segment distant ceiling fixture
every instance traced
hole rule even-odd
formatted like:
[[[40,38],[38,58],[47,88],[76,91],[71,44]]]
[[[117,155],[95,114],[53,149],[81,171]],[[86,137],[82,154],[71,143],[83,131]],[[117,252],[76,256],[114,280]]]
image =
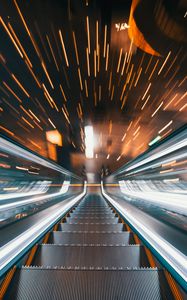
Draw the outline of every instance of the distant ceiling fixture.
[[[46,133],[46,137],[47,141],[53,144],[60,146],[62,146],[62,135],[56,130],[50,130],[52,131],[47,131]]]
[[[116,27],[117,31],[120,31],[128,29],[130,26],[126,23],[115,23],[115,29]]]
[[[89,125],[84,127],[85,137],[85,152],[86,158],[93,158],[94,156],[94,139],[93,126],[92,126]]]

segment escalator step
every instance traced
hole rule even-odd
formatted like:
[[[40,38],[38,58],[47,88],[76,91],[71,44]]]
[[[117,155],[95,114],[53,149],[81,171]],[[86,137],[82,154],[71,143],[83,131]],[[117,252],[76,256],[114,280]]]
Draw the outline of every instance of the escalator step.
[[[71,216],[73,217],[68,217],[66,218],[66,222],[72,224],[91,223],[97,223],[95,224],[100,223],[113,224],[117,224],[119,221],[120,220],[116,217],[115,216],[111,217],[85,217],[87,216],[83,217],[75,217]]]
[[[125,225],[121,223],[115,224],[108,224],[110,225],[102,224],[75,224],[61,223],[60,225],[59,223],[58,230],[61,231],[85,231],[102,232],[120,232],[124,230],[125,230]]]
[[[108,217],[113,217],[116,215],[112,212],[113,211],[104,213],[98,212],[93,212],[89,213],[91,212],[84,213],[78,212],[74,211],[76,212],[70,213],[71,218],[72,217],[101,217],[99,218]]]
[[[162,300],[160,299],[170,300],[174,299],[169,288],[163,272],[162,270],[150,269],[135,270],[111,271],[88,270],[82,271],[55,269],[27,268],[23,268],[17,271],[9,287],[4,299],[7,300],[52,300],[105,300],[130,300]]]
[[[72,246],[41,244],[38,248],[32,264],[34,266],[48,266],[53,267],[57,266],[70,267],[91,268],[91,267],[96,268],[110,268],[143,267],[150,267],[143,247],[138,245],[120,246]]]
[[[79,213],[108,213],[113,211],[109,208],[84,208],[86,207],[81,208],[77,207],[74,211],[74,212]]]
[[[108,244],[106,245],[115,244],[120,244],[118,245],[124,244],[126,245],[135,243],[133,238],[133,234],[129,232],[111,233],[70,233],[57,231],[55,232],[51,232],[49,237],[48,244],[60,244],[62,245],[67,244],[71,245],[72,244],[90,244],[94,245],[101,244]]]

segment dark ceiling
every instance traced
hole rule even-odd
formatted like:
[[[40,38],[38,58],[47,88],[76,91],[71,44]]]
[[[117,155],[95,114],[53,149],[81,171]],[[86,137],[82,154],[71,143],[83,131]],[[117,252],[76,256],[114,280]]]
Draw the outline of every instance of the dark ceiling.
[[[74,168],[78,168],[85,163],[84,148],[84,137],[83,133],[85,124],[92,124],[94,128],[95,140],[95,158],[87,165],[90,170],[96,165],[107,164],[110,169],[114,169],[146,150],[150,141],[159,135],[164,138],[186,122],[187,113],[186,88],[187,52],[186,41],[187,37],[186,14],[187,8],[186,1],[164,0],[151,1],[145,0],[137,0],[133,1],[125,0],[114,1],[98,0],[39,0],[2,0],[0,4],[0,70],[1,74],[0,91],[0,130],[4,133],[33,150],[47,156],[47,150],[45,132],[56,128],[63,136],[63,146],[72,156],[71,163]],[[133,15],[137,27],[144,39],[140,46],[136,43],[136,39],[130,40],[128,34],[129,17],[132,2],[137,5]],[[159,55],[153,55],[143,50],[146,42]],[[141,38],[138,33],[137,39]]]

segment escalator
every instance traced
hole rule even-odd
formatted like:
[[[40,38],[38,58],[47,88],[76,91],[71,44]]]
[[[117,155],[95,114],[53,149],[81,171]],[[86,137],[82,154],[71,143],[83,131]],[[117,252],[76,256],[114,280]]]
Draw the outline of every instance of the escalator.
[[[59,223],[54,226],[52,231],[48,232],[42,241],[33,247],[26,259],[19,262],[8,274],[2,284],[1,291],[4,287],[4,295],[3,299],[26,300],[62,299],[85,300],[93,299],[97,300],[112,299],[149,299],[153,300],[162,299],[183,299],[177,286],[168,272],[161,267],[157,267],[154,257],[151,253],[125,223],[110,204],[98,193],[89,193],[71,209],[68,213]]]

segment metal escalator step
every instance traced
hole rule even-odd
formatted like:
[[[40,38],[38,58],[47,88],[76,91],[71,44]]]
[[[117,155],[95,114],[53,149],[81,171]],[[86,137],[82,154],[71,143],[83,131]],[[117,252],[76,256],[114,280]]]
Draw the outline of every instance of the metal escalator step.
[[[174,299],[170,290],[163,271],[154,269],[130,270],[115,271],[81,270],[76,271],[74,270],[48,269],[28,268],[23,268],[17,271],[9,287],[4,299],[7,300],[60,300],[125,300],[162,300],[160,299],[170,300]]]
[[[116,224],[110,224],[106,226],[106,224],[75,224],[61,223],[60,225],[59,223],[58,230],[61,231],[93,231],[112,232],[116,232],[125,231],[125,227],[124,224],[120,223]]]
[[[120,246],[71,246],[57,245],[41,244],[38,248],[35,256],[32,263],[33,266],[48,266],[53,267],[57,266],[70,267],[82,267],[91,268],[89,267],[98,268],[107,268],[146,267],[150,267],[143,247],[138,245]]]
[[[85,217],[83,216],[88,217],[112,217],[116,215],[112,212],[113,211],[104,213],[100,212],[95,212],[97,213],[93,212],[81,213],[81,211],[79,212],[74,212],[70,213],[70,216],[73,217]]]
[[[111,211],[103,212],[97,211],[99,212],[82,212],[82,210],[78,211],[75,211],[75,210],[69,214],[71,215],[69,216],[77,216],[79,217],[84,216],[88,217],[91,216],[89,217],[96,216],[94,217],[107,216],[112,216],[116,215],[112,212],[112,209]]]
[[[112,210],[108,208],[103,209],[101,208],[102,209],[97,208],[93,209],[94,208],[78,208],[80,207],[76,208],[76,210],[74,210],[74,212],[79,213],[105,213],[112,212]]]
[[[95,203],[89,203],[91,202],[83,203],[83,202],[79,204],[78,207],[93,208],[108,208],[109,207],[107,203],[99,203],[101,204]]]
[[[108,204],[104,203],[106,204],[96,204],[86,203],[82,203],[78,205],[78,207],[82,208],[80,207],[87,208],[94,208],[92,209],[99,208],[103,208],[104,209],[109,207]]]
[[[84,207],[108,207],[108,203],[107,205],[106,201],[99,202],[93,201],[87,201],[87,202],[85,201],[81,201],[79,205],[80,208],[81,206]]]
[[[71,216],[73,217],[68,217],[66,218],[66,222],[72,224],[91,223],[100,223],[113,224],[117,224],[119,221],[120,220],[116,217],[115,216],[111,217],[75,217]]]
[[[127,245],[130,244],[134,244],[133,234],[129,232],[111,233],[74,233],[55,231],[57,232],[51,232],[48,240],[48,244],[60,244],[62,245],[67,244],[71,245],[72,244],[90,244],[94,245],[101,244],[108,244],[106,245],[115,244],[123,244]]]

